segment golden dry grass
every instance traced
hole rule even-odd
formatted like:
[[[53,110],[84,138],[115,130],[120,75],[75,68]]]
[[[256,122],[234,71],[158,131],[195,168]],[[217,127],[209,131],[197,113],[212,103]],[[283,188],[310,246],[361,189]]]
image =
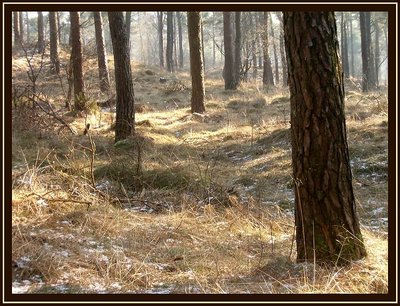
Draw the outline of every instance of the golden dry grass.
[[[13,258],[18,264],[15,286],[29,280],[28,292],[61,293],[102,292],[169,293],[386,293],[388,276],[387,253],[387,100],[384,92],[365,95],[355,92],[347,93],[346,108],[349,145],[354,176],[354,185],[368,257],[345,267],[329,267],[295,263],[295,248],[293,244],[294,198],[292,190],[288,88],[278,88],[265,93],[258,82],[244,84],[236,91],[224,91],[222,79],[210,78],[206,79],[207,113],[203,115],[189,114],[190,90],[183,87],[175,88],[158,82],[160,76],[172,79],[190,88],[190,76],[184,72],[171,76],[153,67],[147,67],[134,63],[136,102],[146,106],[136,116],[137,126],[135,139],[113,146],[113,113],[96,111],[83,118],[65,116],[79,135],[47,128],[32,113],[27,117],[18,112],[13,113],[13,201],[12,206]],[[107,97],[98,93],[94,59],[85,63],[89,99],[103,102]],[[62,105],[62,94],[55,78],[48,75],[49,83],[42,80],[39,86],[60,110]],[[90,176],[90,143],[86,136],[81,135],[86,121],[92,124],[91,134],[96,145],[94,172],[98,192],[92,186]],[[13,65],[15,77],[23,84],[22,59],[15,59]],[[143,158],[142,173],[137,173],[137,143],[140,139]]]

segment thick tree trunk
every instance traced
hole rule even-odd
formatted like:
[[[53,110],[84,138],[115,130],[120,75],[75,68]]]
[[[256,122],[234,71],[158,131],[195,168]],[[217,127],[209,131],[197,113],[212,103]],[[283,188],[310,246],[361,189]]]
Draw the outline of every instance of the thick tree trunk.
[[[242,38],[241,31],[241,12],[235,12],[235,49],[234,54],[235,58],[234,63],[235,67],[234,71],[235,75],[234,74],[235,82],[235,88],[239,87],[240,82],[240,78],[241,64],[242,66],[241,59],[241,43]]]
[[[158,28],[158,32],[157,30],[158,36],[158,42],[159,54],[159,58],[160,68],[164,68],[164,63],[163,36],[163,12],[157,12]]]
[[[264,25],[263,40],[263,84],[265,87],[274,86],[274,84],[272,68],[271,62],[269,54],[269,48],[268,27],[268,13],[264,11],[263,16]]]
[[[39,12],[38,13],[37,25],[38,29],[38,36],[37,49],[38,53],[43,53],[45,48],[44,35],[44,25],[43,18],[43,14],[41,11]]]
[[[116,142],[127,138],[134,133],[135,116],[134,109],[134,94],[132,74],[130,60],[130,55],[126,27],[122,12],[108,12],[110,31],[113,48],[115,72],[116,92],[116,117],[115,140]]]
[[[127,36],[129,49],[130,51],[130,41],[131,25],[131,11],[127,11],[126,14],[126,22]]]
[[[370,23],[371,19],[370,16],[371,12],[360,12],[360,21],[361,43],[362,67],[362,91],[367,92],[372,90],[376,88],[376,83],[374,75],[375,73],[373,65],[374,61],[372,52]]]
[[[14,22],[14,46],[18,48],[20,47],[20,32],[19,25],[20,27],[19,18],[19,13],[17,12],[13,12]]]
[[[177,12],[178,28],[179,49],[179,68],[182,69],[184,65],[184,60],[183,48],[183,44],[182,25],[182,16],[181,12]]]
[[[224,54],[225,58],[224,71],[225,89],[235,90],[236,86],[234,76],[234,68],[233,51],[232,40],[231,17],[231,12],[223,12],[224,39]]]
[[[174,68],[173,51],[173,12],[167,12],[167,43],[166,54],[167,66],[167,70],[170,72],[174,72]]]
[[[188,32],[190,55],[190,67],[192,82],[191,108],[191,112],[202,113],[205,111],[204,101],[205,99],[204,76],[203,59],[202,53],[203,53],[201,41],[201,21],[200,12],[188,12],[187,18],[188,20]]]
[[[106,52],[103,34],[103,26],[102,17],[100,12],[93,12],[94,21],[95,25],[96,43],[97,48],[98,66],[99,70],[100,90],[103,92],[109,91],[110,87],[109,74],[107,62]]]
[[[58,29],[56,19],[56,13],[54,12],[49,12],[50,37],[50,57],[52,65],[52,72],[58,74],[60,71],[59,52],[58,47],[59,49],[58,33]]]
[[[74,104],[75,110],[80,111],[85,109],[86,105],[84,89],[83,69],[82,67],[83,63],[82,50],[81,36],[80,31],[80,19],[79,12],[70,12],[71,31],[72,55],[73,78],[74,90]]]
[[[338,46],[334,12],[284,12],[284,26],[288,65],[291,107],[292,159],[295,184],[295,214],[297,253],[297,261],[337,262],[343,264],[362,258],[366,253],[356,212],[348,150],[344,109],[344,93],[343,76],[338,55]]]

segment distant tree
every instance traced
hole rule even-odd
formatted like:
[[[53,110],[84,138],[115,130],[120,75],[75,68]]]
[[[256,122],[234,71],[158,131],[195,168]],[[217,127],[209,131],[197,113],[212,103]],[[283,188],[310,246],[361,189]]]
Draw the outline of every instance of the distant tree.
[[[225,90],[236,90],[236,85],[234,75],[234,64],[233,51],[232,40],[231,17],[231,12],[223,12],[223,16],[224,38],[224,55],[225,59],[224,68],[224,72]]]
[[[20,11],[19,14],[19,26],[20,34],[19,32],[20,38],[21,43],[25,42],[24,41],[24,21],[23,12]]]
[[[58,36],[58,32],[56,18],[56,13],[53,11],[49,13],[50,35],[50,57],[52,65],[52,72],[58,74],[60,71],[59,50]]]
[[[125,139],[132,135],[134,132],[135,127],[134,98],[134,92],[129,48],[127,34],[126,26],[122,12],[108,12],[110,31],[113,48],[115,74],[116,92],[116,115],[115,138],[115,142]]]
[[[160,68],[164,68],[164,56],[163,37],[163,12],[161,11],[159,12],[157,12],[157,24],[158,42],[159,56]]]
[[[188,32],[190,55],[190,69],[192,80],[191,110],[192,113],[203,113],[205,110],[204,102],[205,98],[204,77],[203,61],[201,39],[201,19],[200,12],[188,12],[187,18],[188,20]]]
[[[263,29],[263,85],[267,87],[270,86],[274,86],[274,82],[272,68],[271,62],[269,54],[269,48],[268,27],[268,12],[263,12],[265,13],[261,13],[263,17],[264,26]]]
[[[355,76],[354,61],[354,46],[353,27],[353,13],[351,12],[349,12],[349,35],[350,51],[349,49],[350,57],[350,62],[349,75],[354,77]]]
[[[363,258],[366,254],[356,210],[347,140],[344,107],[344,90],[343,75],[338,56],[338,46],[334,12],[284,12],[284,27],[288,64],[291,111],[292,159],[295,188],[295,215],[297,254],[297,261],[337,262],[343,264]],[[315,25],[324,25],[323,31]]]
[[[240,81],[240,75],[242,63],[241,62],[241,51],[242,45],[241,24],[241,12],[237,11],[236,13],[235,11],[235,42],[234,57],[235,55],[234,64],[234,76],[235,88],[239,87]]]
[[[60,22],[61,17],[61,13],[57,11],[56,14],[57,25],[57,29],[58,33],[57,32],[58,37],[58,41],[60,45],[61,43],[61,20]]]
[[[379,84],[379,69],[381,64],[380,61],[380,53],[381,55],[380,48],[380,37],[381,33],[379,23],[378,24],[377,12],[375,12],[373,20],[374,32],[374,60],[375,74],[376,86],[380,85]]]
[[[178,23],[178,31],[179,49],[179,68],[182,69],[184,64],[183,44],[182,25],[182,16],[181,12],[176,12],[177,19]]]
[[[374,67],[374,59],[372,51],[371,38],[371,12],[360,12],[360,21],[361,43],[362,69],[362,91],[367,92],[372,90],[376,88],[375,72]]]
[[[104,92],[108,91],[110,88],[110,84],[108,67],[107,62],[106,52],[103,34],[103,26],[102,17],[100,12],[93,12],[94,21],[95,25],[96,43],[97,48],[98,66],[99,70],[100,88],[101,91]]]
[[[71,34],[71,41],[72,47],[71,51],[72,65],[73,76],[74,94],[74,104],[75,110],[80,111],[84,110],[86,106],[84,87],[83,71],[82,64],[83,66],[82,46],[80,28],[80,17],[79,12],[70,12]]]
[[[173,39],[174,35],[173,30],[173,12],[167,12],[167,45],[166,52],[167,70],[170,72],[174,72],[174,68],[173,49]]]
[[[38,36],[37,47],[38,53],[43,53],[44,51],[45,46],[44,37],[44,29],[43,14],[40,10],[38,13],[37,25],[38,29]]]
[[[20,45],[20,32],[19,25],[20,27],[19,18],[19,13],[17,12],[13,12],[14,22],[14,45],[15,47],[19,47]]]
[[[347,39],[348,41],[347,30],[347,24],[346,17],[344,12],[341,12],[341,49],[342,63],[343,67],[344,77],[347,78],[349,77],[349,67],[348,50],[348,46]]]
[[[275,80],[277,85],[280,81],[279,75],[279,71],[278,58],[276,45],[275,40],[274,27],[272,21],[272,15],[273,14],[269,13],[270,25],[270,30],[271,38],[273,49],[274,60],[275,72]]]
[[[26,26],[27,36],[26,40],[29,44],[30,42],[30,22],[28,12],[25,12]]]

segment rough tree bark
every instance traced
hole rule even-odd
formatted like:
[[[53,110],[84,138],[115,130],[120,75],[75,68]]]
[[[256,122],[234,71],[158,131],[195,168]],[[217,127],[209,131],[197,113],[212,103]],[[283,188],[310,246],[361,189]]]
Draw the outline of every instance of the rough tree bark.
[[[39,54],[43,53],[45,48],[44,35],[44,29],[43,14],[40,10],[38,13],[37,25],[38,29],[38,33],[37,50]]]
[[[271,62],[269,54],[269,48],[268,27],[268,13],[264,11],[263,16],[264,27],[263,36],[263,84],[265,87],[274,86],[274,82],[272,68]]]
[[[103,33],[103,26],[102,17],[100,12],[93,12],[94,21],[95,25],[96,43],[97,48],[98,66],[99,70],[100,90],[103,92],[107,92],[110,88],[109,73],[106,57],[106,52]]]
[[[129,50],[130,48],[130,41],[131,25],[131,11],[127,11],[126,14],[126,23],[127,35]]]
[[[122,12],[108,12],[110,31],[113,48],[115,73],[116,91],[116,117],[115,138],[115,142],[125,139],[132,135],[134,132],[135,124],[134,101],[134,92],[132,74],[130,60],[130,55],[127,35],[126,26]]]
[[[233,51],[232,40],[231,17],[231,12],[223,12],[223,16],[224,38],[224,55],[225,59],[224,70],[225,90],[234,90],[236,89],[234,77],[234,72]]]
[[[338,56],[338,45],[334,12],[284,12],[285,39],[288,62],[291,110],[292,159],[295,184],[295,214],[297,253],[297,261],[337,262],[343,264],[362,258],[366,255],[357,215],[352,185],[352,176],[349,160],[344,109],[344,94],[343,75]]]
[[[50,57],[52,65],[52,72],[58,74],[60,71],[59,50],[58,52],[59,45],[58,42],[58,32],[56,18],[56,14],[53,10],[53,12],[49,12],[50,37]]]
[[[187,16],[188,22],[188,34],[190,54],[190,69],[192,81],[191,109],[191,112],[202,113],[205,111],[204,101],[205,99],[204,76],[203,59],[202,53],[203,53],[201,41],[201,21],[200,12],[188,12]]]
[[[79,12],[70,12],[71,34],[71,42],[72,46],[71,50],[72,66],[73,74],[74,96],[74,106],[75,110],[80,111],[84,110],[86,106],[84,87],[83,71],[82,64],[83,66],[82,47],[80,29],[80,19]]]

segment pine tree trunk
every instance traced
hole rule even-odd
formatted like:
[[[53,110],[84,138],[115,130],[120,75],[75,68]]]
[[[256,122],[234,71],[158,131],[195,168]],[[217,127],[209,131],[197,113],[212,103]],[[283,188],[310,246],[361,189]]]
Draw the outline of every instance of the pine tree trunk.
[[[375,47],[374,45],[375,53],[374,51],[375,59],[374,57],[375,65],[375,75],[376,85],[379,86],[379,77],[380,57],[380,41],[379,43],[380,37],[380,29],[378,23],[378,22],[375,17],[374,24],[374,29]]]
[[[235,71],[234,79],[235,77],[235,88],[239,87],[240,82],[240,78],[241,64],[242,66],[241,59],[241,39],[242,41],[241,32],[241,12],[235,12],[235,49],[234,53],[235,57],[234,63],[235,67],[234,73]]]
[[[275,82],[277,85],[280,81],[279,74],[279,68],[278,61],[277,50],[275,41],[274,28],[272,22],[272,15],[273,14],[269,13],[269,17],[271,25],[270,26],[270,31],[272,43],[273,49],[274,58],[275,74]]]
[[[58,40],[59,45],[61,42],[61,25],[60,20],[61,16],[60,12],[57,11],[56,14],[57,24]]]
[[[271,62],[269,54],[269,48],[268,27],[268,13],[264,11],[263,16],[264,27],[263,38],[263,84],[265,87],[274,86],[274,84],[272,68]]]
[[[134,101],[134,94],[132,74],[130,59],[130,55],[128,42],[126,26],[122,12],[108,12],[110,31],[113,48],[115,72],[116,94],[116,117],[115,138],[115,142],[125,139],[132,135],[134,132],[135,124]]]
[[[179,67],[181,70],[184,66],[184,60],[183,47],[183,43],[182,24],[182,16],[181,12],[177,12],[178,26],[178,30],[179,48]]]
[[[284,12],[284,29],[288,63],[291,109],[292,159],[295,184],[295,216],[297,251],[297,261],[337,262],[343,264],[366,256],[355,205],[347,141],[344,107],[344,91],[343,76],[338,55],[338,46],[334,12]]]
[[[173,12],[167,12],[167,44],[166,53],[167,67],[167,71],[172,72],[174,72],[174,68],[173,51]]]
[[[38,37],[37,48],[39,54],[43,53],[45,48],[44,37],[44,27],[43,14],[40,10],[40,12],[38,12],[37,26],[38,28]]]
[[[367,92],[372,90],[376,88],[375,73],[373,65],[374,61],[372,52],[371,37],[370,20],[371,20],[370,16],[370,12],[360,12],[360,21],[361,43],[362,67],[362,91]]]
[[[347,37],[347,23],[345,19],[345,15],[342,11],[341,14],[341,33],[342,59],[342,63],[344,75],[345,78],[349,78],[349,65],[348,56]]]
[[[20,39],[21,43],[24,43],[24,28],[23,23],[24,25],[23,17],[23,13],[21,12],[19,12],[19,21]]]
[[[18,48],[20,47],[20,31],[19,27],[20,27],[19,17],[19,13],[17,12],[13,12],[14,22],[14,46]]]
[[[84,87],[83,71],[82,64],[83,66],[82,47],[80,29],[80,19],[79,12],[70,12],[71,33],[72,53],[73,80],[74,88],[74,104],[75,110],[80,111],[84,110],[86,106]]]
[[[164,68],[164,59],[163,40],[163,12],[157,12],[158,28],[158,32],[157,30],[158,36],[158,40],[159,54],[159,58],[160,68]]]
[[[231,12],[223,12],[224,39],[224,53],[225,59],[224,70],[225,90],[234,90],[236,89],[234,77],[234,70],[233,51],[232,40],[231,17]]]
[[[188,12],[187,18],[188,22],[188,32],[190,55],[190,67],[192,82],[191,108],[191,112],[202,113],[205,111],[204,101],[205,99],[204,76],[203,59],[202,53],[203,53],[201,41],[201,21],[200,12]]]
[[[129,49],[130,51],[130,41],[131,25],[131,11],[127,11],[126,14],[126,22],[127,36]]]
[[[103,92],[109,91],[110,87],[109,74],[107,62],[106,58],[106,52],[103,34],[103,26],[102,17],[100,12],[93,12],[94,21],[95,25],[96,43],[97,48],[98,66],[99,70],[100,90]]]
[[[49,12],[50,37],[50,57],[52,65],[52,72],[58,74],[60,71],[59,52],[58,47],[59,49],[58,38],[58,29],[56,19],[56,14],[53,10],[53,12]]]
[[[354,60],[354,46],[353,27],[353,16],[351,11],[350,14],[350,22],[349,20],[350,26],[350,69],[350,76],[355,77]]]
[[[287,65],[285,48],[284,43],[284,38],[283,21],[281,13],[277,13],[276,17],[277,16],[280,22],[281,27],[280,30],[280,39],[279,37],[280,45],[280,52],[282,67],[282,81],[284,86],[288,85],[288,78]]]

